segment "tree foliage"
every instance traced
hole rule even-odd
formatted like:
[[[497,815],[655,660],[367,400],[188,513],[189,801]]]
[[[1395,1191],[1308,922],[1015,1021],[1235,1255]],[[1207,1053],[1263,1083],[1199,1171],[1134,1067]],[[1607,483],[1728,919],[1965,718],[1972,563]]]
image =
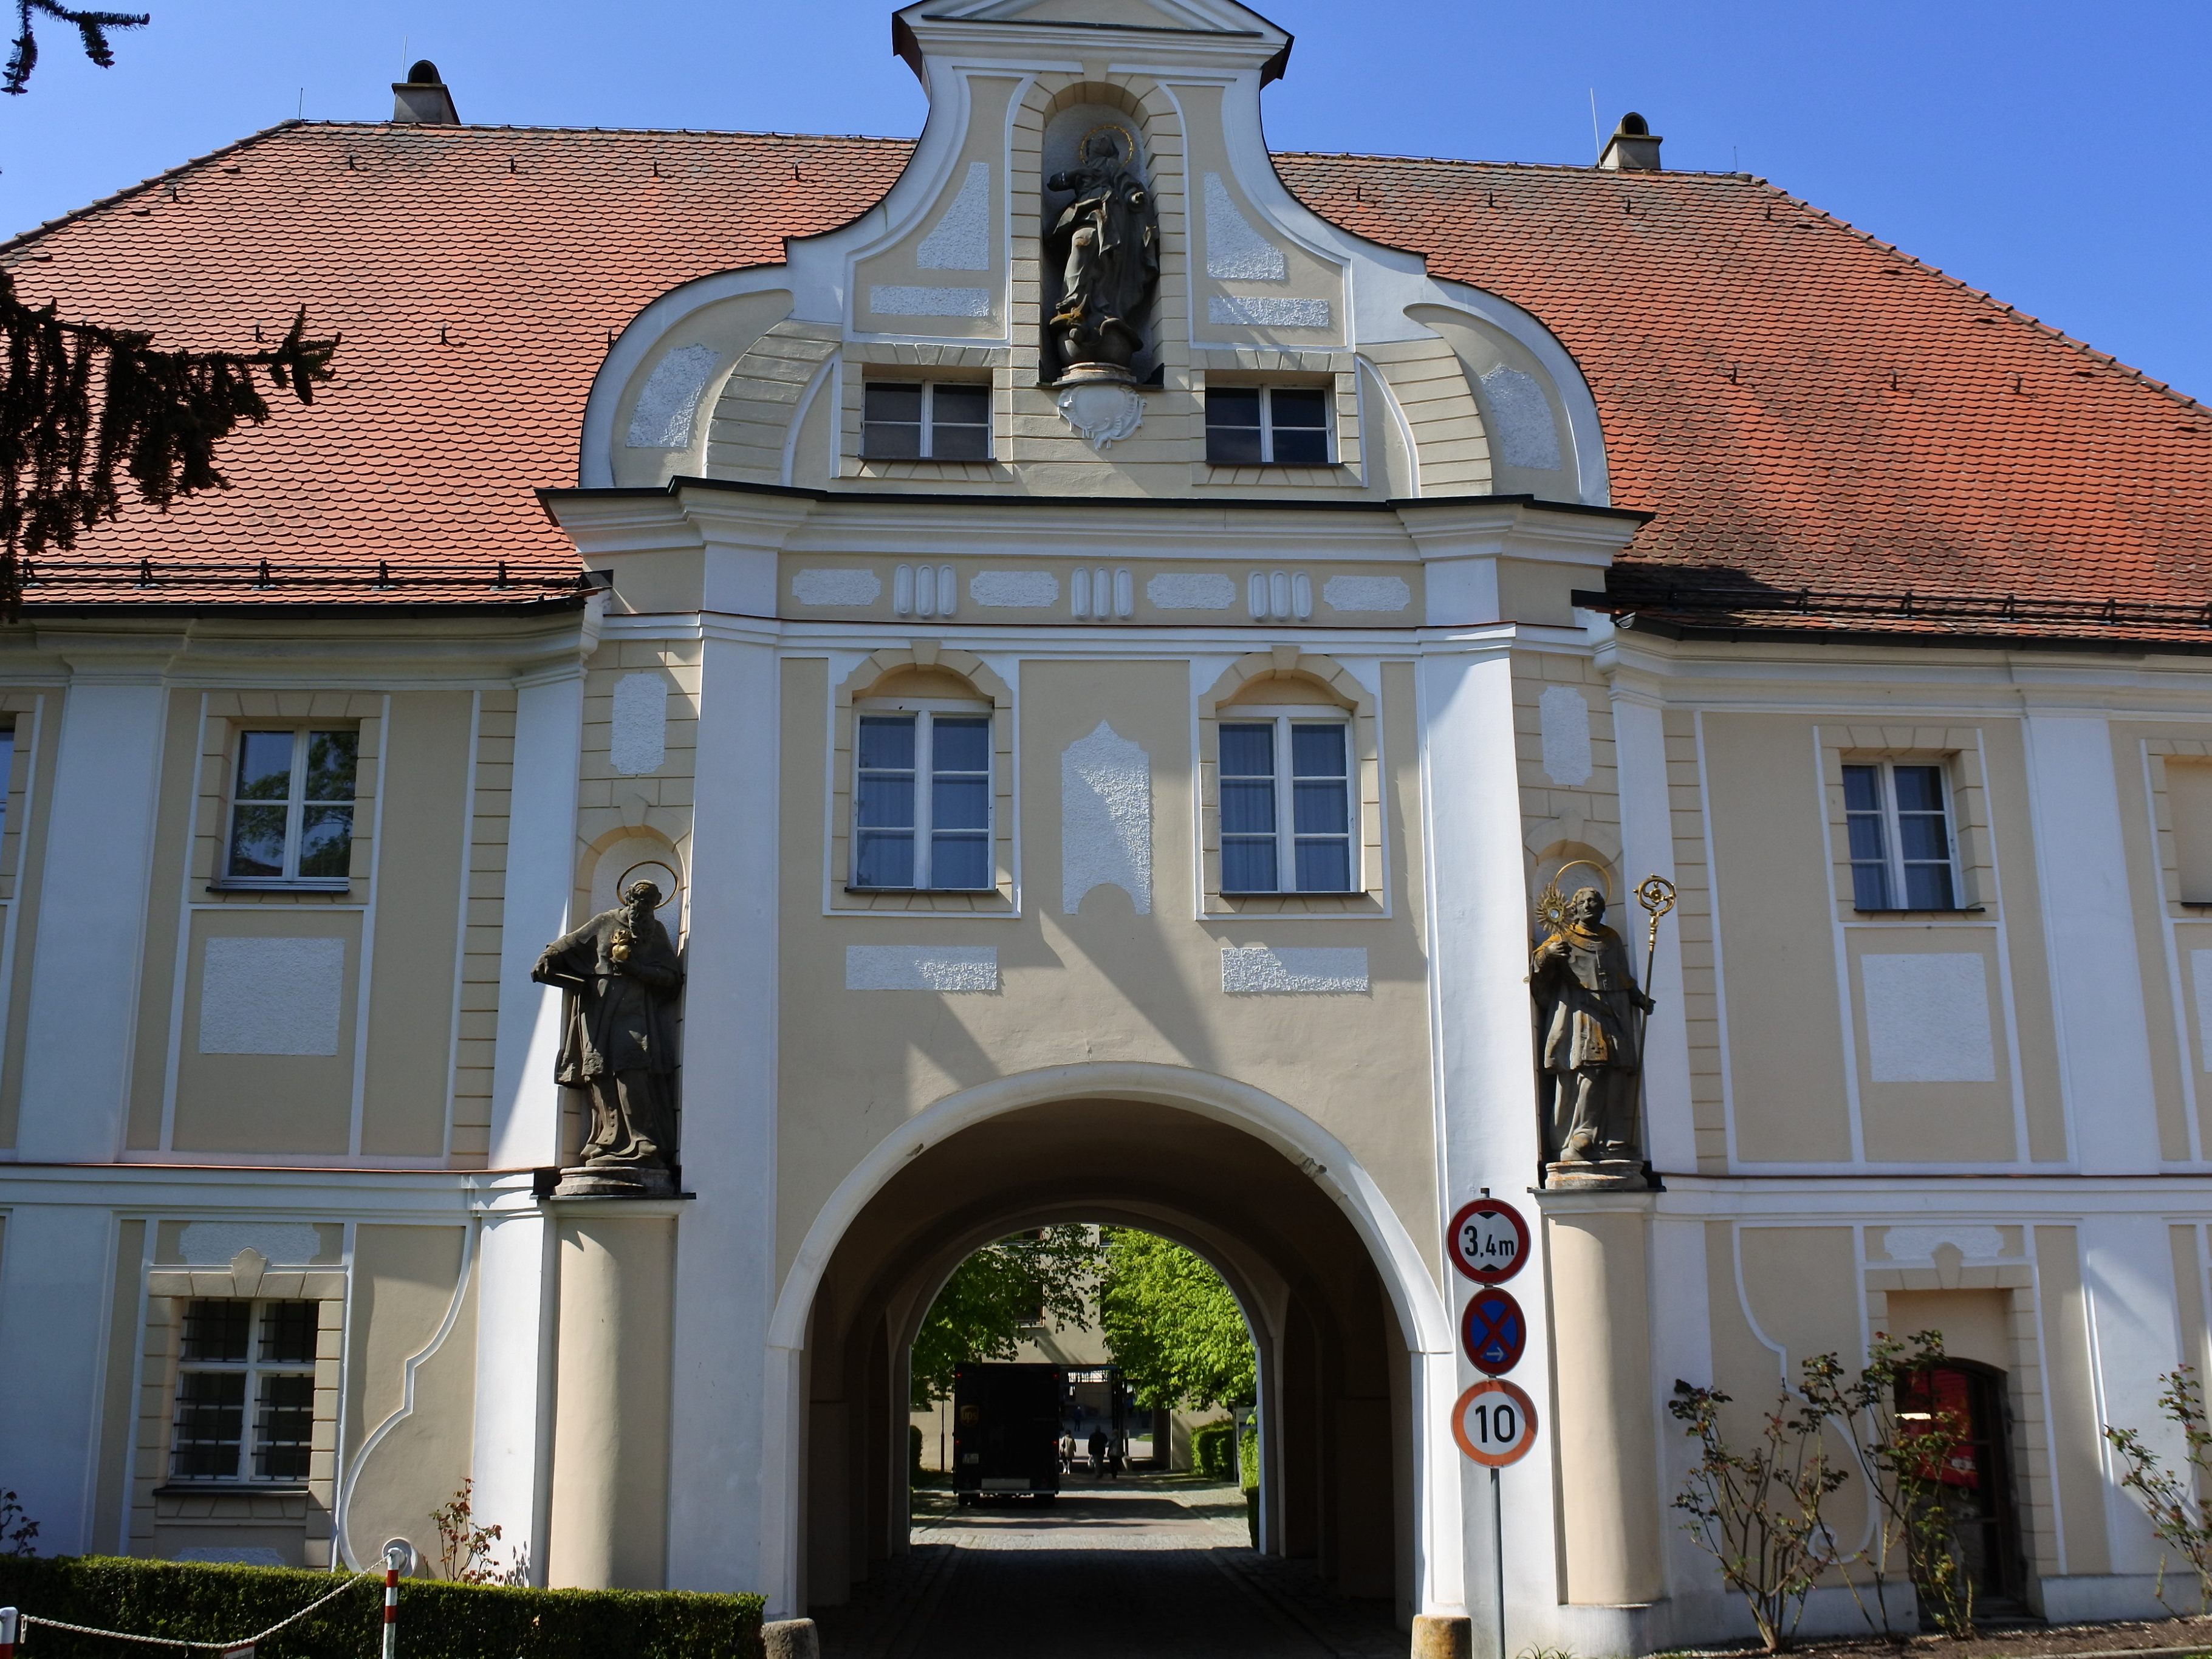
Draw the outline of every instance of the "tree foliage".
[[[1043,1322],[1060,1328],[1089,1329],[1090,1292],[1098,1267],[1098,1249],[1089,1228],[1072,1223],[1005,1239],[972,1253],[954,1272],[933,1304],[912,1346],[910,1391],[914,1409],[924,1409],[951,1394],[955,1370],[959,1364],[1015,1358],[1024,1328]]]
[[[1198,1255],[1167,1240],[1131,1229],[1104,1230],[1104,1270],[1101,1282],[1100,1322],[1110,1354],[1142,1406],[1152,1408],[1250,1404],[1256,1394],[1256,1356],[1242,1313],[1220,1276]]]
[[[150,21],[150,15],[75,9],[58,3],[58,0],[16,0],[19,25],[10,57],[0,75],[0,88],[11,94],[22,94],[39,58],[34,21],[42,15],[76,27],[86,56],[100,68],[112,68],[114,60],[106,31],[141,27]]]
[[[338,339],[308,339],[303,307],[278,345],[254,352],[155,349],[150,333],[61,319],[53,302],[36,307],[19,299],[10,276],[0,271],[0,613],[13,617],[20,605],[27,559],[51,549],[69,550],[82,531],[119,515],[123,504],[118,477],[128,478],[139,499],[163,510],[182,497],[228,486],[214,463],[214,451],[241,422],[264,423],[270,411],[255,380],[259,372],[303,403],[311,403],[315,385],[330,380]],[[88,57],[104,68],[113,62],[106,31],[144,24],[147,15],[72,9],[52,0],[17,0],[19,33],[0,81],[6,93],[22,94],[37,60],[36,18],[48,17],[77,28]]]
[[[2197,1580],[2199,1614],[2212,1606],[2212,1505],[2202,1495],[2212,1483],[2212,1423],[2209,1423],[2202,1389],[2193,1367],[2185,1365],[2160,1377],[2162,1386],[2157,1402],[2162,1414],[2182,1432],[2186,1469],[2160,1468],[2160,1457],[2146,1444],[2138,1431],[2105,1425],[2104,1435],[2127,1467],[2120,1485],[2134,1492],[2149,1516],[2155,1537],[2182,1557]],[[2161,1557],[2156,1592],[2162,1602],[2166,1563]]]

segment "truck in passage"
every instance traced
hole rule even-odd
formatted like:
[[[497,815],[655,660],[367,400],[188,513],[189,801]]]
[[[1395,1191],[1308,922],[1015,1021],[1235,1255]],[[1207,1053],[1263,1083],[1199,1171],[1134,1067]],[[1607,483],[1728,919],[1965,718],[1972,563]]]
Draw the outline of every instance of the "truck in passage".
[[[954,1484],[958,1504],[968,1506],[990,1498],[1027,1498],[1040,1503],[1055,1503],[1060,1488],[1059,1443],[1068,1388],[1065,1366],[1039,1363],[985,1363],[958,1365],[954,1378]]]

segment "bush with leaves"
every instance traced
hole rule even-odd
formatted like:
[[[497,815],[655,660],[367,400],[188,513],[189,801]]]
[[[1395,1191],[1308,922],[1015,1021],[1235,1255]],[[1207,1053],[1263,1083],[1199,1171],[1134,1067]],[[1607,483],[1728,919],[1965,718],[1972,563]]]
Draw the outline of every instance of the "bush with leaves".
[[[511,1565],[504,1570],[494,1565],[493,1546],[502,1538],[502,1527],[496,1523],[485,1528],[476,1523],[472,1509],[473,1477],[465,1477],[464,1484],[444,1505],[433,1511],[430,1517],[440,1540],[440,1565],[442,1577],[448,1582],[472,1584],[527,1584],[527,1566],[520,1547]]]
[[[1869,1569],[1881,1631],[1899,1640],[1890,1624],[1889,1570],[1893,1551],[1901,1554],[1923,1609],[1942,1633],[1958,1639],[1973,1635],[1973,1590],[1946,1500],[1944,1474],[1966,1438],[1966,1424],[1940,1407],[1923,1413],[1906,1413],[1909,1393],[1925,1389],[1929,1373],[1945,1358],[1941,1333],[1931,1328],[1904,1340],[1878,1333],[1856,1379],[1848,1379],[1838,1356],[1832,1352],[1804,1361],[1800,1391],[1810,1407],[1824,1412],[1843,1433],[1875,1504],[1873,1542],[1860,1556]]]
[[[2198,1613],[2212,1607],[2212,1513],[2201,1494],[2212,1481],[2212,1433],[2195,1367],[2185,1365],[2162,1376],[2158,1403],[2161,1414],[2182,1431],[2186,1472],[2161,1467],[2161,1459],[2144,1443],[2138,1431],[2105,1425],[2103,1434],[2127,1466],[2120,1484],[2136,1493],[2148,1512],[2156,1537],[2182,1557],[2197,1577]],[[2162,1605],[2166,1562],[2161,1556],[2156,1592]]]
[[[1758,1438],[1748,1451],[1730,1446],[1720,1419],[1729,1395],[1678,1380],[1668,1410],[1698,1443],[1699,1458],[1673,1504],[1689,1516],[1684,1529],[1717,1561],[1724,1582],[1744,1598],[1767,1652],[1790,1646],[1808,1594],[1822,1576],[1847,1559],[1821,1514],[1824,1501],[1848,1479],[1848,1471],[1831,1462],[1824,1443],[1830,1413],[1824,1408],[1784,1396],[1776,1410],[1765,1413]]]
[[[1014,1358],[1024,1329],[1043,1322],[1062,1329],[1087,1330],[1091,1286],[1100,1259],[1091,1229],[1071,1223],[1004,1239],[974,1252],[955,1270],[932,1304],[911,1346],[910,1394],[913,1409],[924,1410],[951,1395],[955,1371],[960,1364]]]
[[[1133,1229],[1104,1229],[1105,1264],[1099,1298],[1101,1324],[1109,1352],[1140,1406],[1151,1409],[1246,1405],[1256,1395],[1256,1356],[1242,1313],[1224,1280],[1201,1257],[1168,1240]]]
[[[0,1489],[0,1557],[28,1558],[35,1554],[34,1541],[40,1531],[40,1522],[28,1517],[21,1505],[16,1492],[12,1490]]]

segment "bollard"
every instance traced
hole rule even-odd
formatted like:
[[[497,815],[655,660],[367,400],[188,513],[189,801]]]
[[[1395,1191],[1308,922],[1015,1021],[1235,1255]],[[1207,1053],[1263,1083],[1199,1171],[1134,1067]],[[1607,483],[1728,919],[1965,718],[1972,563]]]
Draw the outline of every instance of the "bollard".
[[[0,1607],[0,1659],[13,1659],[18,1635],[19,1609],[9,1607]]]
[[[414,1562],[414,1553],[411,1544],[403,1539],[394,1539],[387,1543],[382,1553],[386,1567],[384,1595],[381,1659],[397,1659],[398,1582],[402,1571],[411,1571]]]
[[[764,1659],[819,1659],[820,1650],[816,1626],[811,1620],[797,1619],[767,1622],[762,1627]]]
[[[1473,1659],[1472,1620],[1463,1615],[1419,1615],[1413,1621],[1411,1646],[1412,1659]]]

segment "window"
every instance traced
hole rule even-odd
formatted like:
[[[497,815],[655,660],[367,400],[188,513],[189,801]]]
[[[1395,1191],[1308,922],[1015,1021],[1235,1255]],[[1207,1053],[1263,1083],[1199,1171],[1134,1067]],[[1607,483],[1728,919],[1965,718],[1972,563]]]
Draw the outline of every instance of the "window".
[[[1224,720],[1218,736],[1223,892],[1226,894],[1354,891],[1349,726],[1343,720],[1315,720],[1310,710],[1263,720]]]
[[[1213,465],[1329,465],[1328,391],[1319,387],[1231,387],[1208,388],[1206,396],[1207,459]]]
[[[2164,767],[2166,800],[2178,866],[2179,901],[2193,904],[2212,903],[2212,763],[2168,757]]]
[[[865,386],[862,456],[881,459],[927,459],[957,460],[987,460],[990,456],[991,388],[982,384],[874,381]]]
[[[872,890],[988,890],[994,886],[991,824],[991,716],[922,708],[913,712],[860,714],[857,719],[855,817],[852,887]]]
[[[355,730],[246,730],[239,734],[225,883],[343,885],[349,875],[358,734]]]
[[[319,1306],[315,1302],[199,1298],[186,1304],[173,1423],[170,1475],[178,1480],[305,1480],[310,1471]]]
[[[1843,771],[1855,908],[1863,911],[1954,908],[1958,902],[1944,781],[1941,765],[1883,763],[1844,765]]]

